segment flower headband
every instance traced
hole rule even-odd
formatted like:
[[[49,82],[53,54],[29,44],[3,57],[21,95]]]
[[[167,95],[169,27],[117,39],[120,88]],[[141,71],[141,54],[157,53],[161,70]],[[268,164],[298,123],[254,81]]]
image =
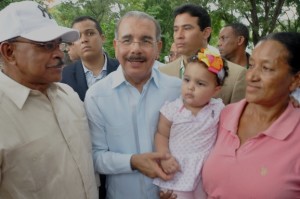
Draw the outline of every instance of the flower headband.
[[[208,67],[208,70],[216,74],[219,79],[221,82],[223,81],[225,76],[225,72],[223,66],[224,66],[223,61],[220,55],[213,53],[213,52],[206,48],[207,49],[202,48],[198,53],[197,56],[198,60],[205,63]]]

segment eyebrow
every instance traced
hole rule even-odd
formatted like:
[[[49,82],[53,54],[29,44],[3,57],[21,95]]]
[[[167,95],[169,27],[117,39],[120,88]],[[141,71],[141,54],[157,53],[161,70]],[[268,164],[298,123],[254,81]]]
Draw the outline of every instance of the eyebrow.
[[[154,40],[154,38],[153,37],[148,35],[145,35],[140,38],[145,39]]]
[[[89,29],[86,29],[79,33],[84,33],[90,31],[96,31],[98,30],[91,28],[87,28]]]
[[[194,27],[194,25],[190,24],[184,24],[182,25],[174,25],[173,28],[178,27]]]
[[[144,35],[139,38],[140,39],[142,40],[147,39],[153,40],[155,39],[151,36],[147,35]],[[133,36],[131,35],[125,35],[120,38],[122,39],[133,39]]]

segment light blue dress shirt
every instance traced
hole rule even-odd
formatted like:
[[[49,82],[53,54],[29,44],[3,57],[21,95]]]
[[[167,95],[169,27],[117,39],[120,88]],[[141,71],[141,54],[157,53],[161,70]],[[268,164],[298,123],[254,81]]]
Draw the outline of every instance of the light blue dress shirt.
[[[159,117],[159,111],[162,105],[167,101],[172,101],[180,95],[181,80],[175,77],[168,76],[159,72],[157,69],[152,69],[152,76],[144,86],[141,93],[127,81],[125,80],[121,66],[115,71],[102,80],[94,84],[87,92],[85,100],[85,105],[88,117],[91,133],[93,152],[93,158],[96,171],[103,174],[107,174],[107,199],[158,199],[158,188],[153,184],[151,179],[137,171],[132,171],[130,161],[132,154],[136,154],[154,151],[154,135],[156,131]]]
[[[99,75],[98,76],[94,76],[93,72],[86,67],[83,62],[81,62],[83,66],[84,72],[85,74],[88,87],[90,87],[96,82],[104,78],[107,74],[107,58],[106,54],[102,54],[104,55],[104,64],[102,69]]]

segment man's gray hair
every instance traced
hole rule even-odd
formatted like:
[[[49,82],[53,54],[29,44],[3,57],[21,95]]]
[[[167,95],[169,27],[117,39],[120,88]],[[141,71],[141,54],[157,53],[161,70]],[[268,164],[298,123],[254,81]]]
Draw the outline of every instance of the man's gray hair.
[[[146,13],[138,11],[132,11],[128,12],[122,17],[121,18],[117,23],[115,29],[115,39],[119,39],[118,38],[119,27],[121,23],[124,19],[134,17],[132,18],[145,19],[152,21],[155,25],[156,31],[156,40],[159,41],[161,40],[161,28],[158,22],[155,18],[151,16]]]

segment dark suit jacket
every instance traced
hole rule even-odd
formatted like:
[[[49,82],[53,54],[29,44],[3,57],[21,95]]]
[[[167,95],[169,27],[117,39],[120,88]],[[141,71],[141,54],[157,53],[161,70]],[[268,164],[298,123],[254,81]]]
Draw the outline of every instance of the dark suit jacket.
[[[88,88],[86,78],[81,60],[78,60],[71,64],[64,67],[63,69],[61,82],[67,84],[73,88],[78,94],[81,100],[84,101],[85,95]],[[116,70],[119,65],[119,64],[118,60],[110,58],[107,55],[107,75],[112,72]]]

